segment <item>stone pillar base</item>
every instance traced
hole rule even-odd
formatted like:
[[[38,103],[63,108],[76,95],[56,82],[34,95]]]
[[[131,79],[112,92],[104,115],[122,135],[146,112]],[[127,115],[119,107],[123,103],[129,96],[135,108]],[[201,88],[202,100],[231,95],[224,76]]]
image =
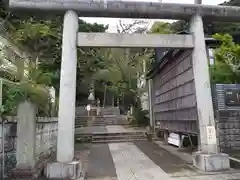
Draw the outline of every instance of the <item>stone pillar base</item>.
[[[15,180],[22,179],[37,180],[40,174],[41,173],[35,170],[37,169],[33,168],[16,168],[12,170],[9,174],[10,179]]]
[[[207,172],[220,171],[225,170],[229,170],[230,168],[230,164],[229,155],[223,153],[215,154],[209,154],[201,152],[197,152],[193,154],[193,164],[194,166],[202,171]]]
[[[8,173],[9,178],[12,180],[35,180],[39,179],[39,177],[43,174],[41,174],[48,162],[52,161],[55,157],[55,155],[53,151],[50,155],[46,155],[41,157],[40,158],[36,164],[35,167],[31,168],[21,167],[17,167],[13,169],[9,172]]]
[[[59,179],[70,180],[75,180],[81,177],[81,170],[82,170],[80,161],[72,161],[74,162],[66,163],[54,162],[48,163],[46,167],[44,173],[46,178],[47,177],[48,179],[61,180]]]

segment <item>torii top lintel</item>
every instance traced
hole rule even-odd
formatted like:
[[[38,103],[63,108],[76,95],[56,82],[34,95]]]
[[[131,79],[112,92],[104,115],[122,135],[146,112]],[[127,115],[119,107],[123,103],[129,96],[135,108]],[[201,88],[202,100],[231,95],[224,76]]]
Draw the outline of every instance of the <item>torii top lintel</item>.
[[[171,3],[151,2],[128,1],[103,0],[9,0],[9,8],[12,10],[30,10],[37,11],[64,12],[68,10],[73,10],[77,12],[81,17],[100,17],[133,18],[156,19],[179,19],[188,20],[192,15],[198,14],[210,21],[219,21],[240,22],[240,7],[226,6],[212,6],[208,5],[188,4],[175,4]]]

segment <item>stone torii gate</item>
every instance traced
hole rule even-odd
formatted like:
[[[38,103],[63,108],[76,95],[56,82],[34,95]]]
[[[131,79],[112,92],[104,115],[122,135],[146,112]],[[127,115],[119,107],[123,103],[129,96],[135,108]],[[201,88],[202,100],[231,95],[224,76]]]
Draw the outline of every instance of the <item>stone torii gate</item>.
[[[9,0],[9,8],[14,11],[21,10],[28,11],[51,12],[64,13],[64,20],[62,46],[61,81],[60,84],[58,137],[57,148],[57,163],[54,164],[54,168],[48,173],[50,178],[65,178],[69,177],[69,173],[56,173],[56,171],[62,172],[71,171],[73,177],[74,173],[73,168],[77,167],[72,163],[74,155],[74,133],[75,111],[76,77],[77,53],[77,45],[81,47],[145,47],[156,48],[160,47],[165,48],[189,48],[193,49],[193,66],[198,113],[201,151],[194,155],[194,164],[204,171],[206,166],[211,166],[206,170],[219,170],[229,168],[229,160],[227,156],[222,154],[218,154],[217,150],[216,137],[212,137],[211,141],[207,138],[208,132],[208,127],[214,127],[213,107],[212,102],[209,78],[207,54],[205,46],[203,26],[202,18],[212,21],[225,21],[240,22],[240,7],[201,5],[201,0],[195,0],[195,4],[180,4],[144,2],[114,1],[116,0],[60,0]],[[130,34],[86,33],[78,33],[78,25],[79,17],[108,17],[127,18],[178,19],[189,20],[191,35]]]

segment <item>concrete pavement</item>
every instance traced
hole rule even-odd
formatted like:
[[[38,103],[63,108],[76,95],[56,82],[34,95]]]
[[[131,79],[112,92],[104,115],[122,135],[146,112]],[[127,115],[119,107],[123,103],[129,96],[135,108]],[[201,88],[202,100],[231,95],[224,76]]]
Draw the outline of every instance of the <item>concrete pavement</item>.
[[[171,178],[158,166],[152,161],[139,149],[132,143],[115,143],[113,144],[109,144],[110,151],[112,155],[113,160],[115,164],[116,171],[118,180],[158,180],[162,179],[167,180]]]
[[[111,143],[107,144],[93,144],[89,147],[88,168],[86,168],[86,180],[240,180],[240,171],[232,170],[226,172],[212,173],[205,174],[200,172],[193,168],[189,162],[185,161],[174,154],[152,142],[144,141],[136,142]],[[121,126],[115,126],[111,127],[107,126],[105,130],[112,132],[125,132],[129,130]]]
[[[114,165],[114,163],[111,157],[111,154],[109,149],[108,144],[92,144],[92,145],[89,158],[88,170],[86,174],[86,179],[107,178],[115,178],[116,176],[116,171]]]

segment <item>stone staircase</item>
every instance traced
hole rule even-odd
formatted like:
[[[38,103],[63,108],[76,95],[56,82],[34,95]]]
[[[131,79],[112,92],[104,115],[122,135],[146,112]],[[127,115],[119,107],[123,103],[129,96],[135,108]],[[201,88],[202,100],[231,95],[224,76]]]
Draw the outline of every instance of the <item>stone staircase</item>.
[[[80,107],[76,107],[75,112],[75,116],[78,117],[83,116],[87,116],[88,114],[87,110],[86,112],[86,107],[82,106],[78,106]]]
[[[76,128],[78,127],[93,126],[97,126],[116,125],[128,125],[128,121],[127,120],[124,116],[120,115],[120,111],[119,108],[113,107],[105,108],[101,108],[100,115],[96,117],[94,118],[96,119],[92,119],[92,117],[88,117],[88,113],[87,112],[84,108],[80,107],[79,107],[77,108],[76,109],[75,126]]]
[[[96,116],[94,120],[92,120],[92,117],[84,116],[80,116],[82,117],[76,117],[75,120],[75,125],[76,129],[77,127],[94,126],[98,126],[115,125],[128,125],[128,122],[124,117],[120,116],[111,116],[97,117]]]
[[[75,139],[76,143],[107,143],[122,142],[145,141],[149,139],[146,133],[145,129],[135,129],[129,126],[129,122],[125,117],[120,114],[119,108],[113,107],[104,107],[106,108],[101,108],[100,115],[96,117],[92,118],[87,116],[87,111],[82,108],[76,108],[75,133]]]
[[[75,138],[76,142],[81,143],[112,143],[123,142],[142,141],[146,141],[147,139],[145,132],[144,131],[142,132],[121,132],[111,133],[107,132],[97,133],[91,133],[87,134],[85,133],[81,134],[81,133],[75,135]]]
[[[119,116],[120,116],[120,109],[117,107],[103,107],[105,108],[101,108],[101,112],[102,116],[114,115]]]

